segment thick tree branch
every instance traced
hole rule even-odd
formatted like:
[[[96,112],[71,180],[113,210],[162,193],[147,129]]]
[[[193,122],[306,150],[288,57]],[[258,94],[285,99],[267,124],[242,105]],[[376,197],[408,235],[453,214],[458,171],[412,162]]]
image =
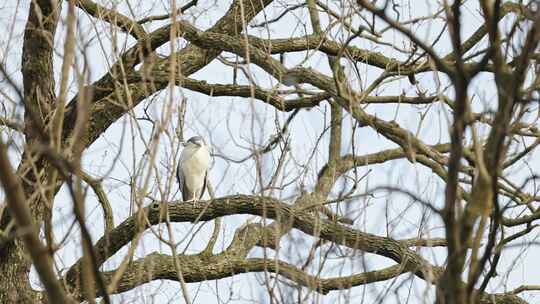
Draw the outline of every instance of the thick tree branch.
[[[109,23],[117,27],[126,33],[132,36],[136,39],[144,38],[147,34],[145,30],[142,25],[136,22],[130,18],[122,14],[115,10],[107,8],[93,1],[89,0],[77,0],[76,3],[78,7],[97,19],[99,19]]]
[[[323,294],[336,290],[346,289],[357,286],[390,279],[396,277],[401,274],[403,269],[399,264],[379,270],[347,276],[331,278],[321,278],[307,273],[288,263],[282,261],[266,260],[261,258],[239,259],[226,254],[207,257],[199,255],[181,255],[177,257],[179,261],[183,266],[184,278],[187,283],[221,279],[244,273],[267,271],[288,278],[294,283],[311,289]],[[126,271],[119,282],[118,287],[115,293],[123,292],[134,288],[144,283],[154,280],[164,279],[178,281],[174,268],[174,261],[172,256],[156,253],[152,253],[141,259],[133,262]],[[112,276],[114,272],[103,272],[106,281]]]
[[[352,248],[375,253],[393,259],[400,264],[405,257],[410,258],[406,264],[420,274],[422,270],[432,270],[424,259],[409,250],[406,245],[394,240],[365,233],[341,225],[331,221],[322,219],[318,220],[320,228],[315,227],[317,221],[313,219],[313,215],[305,213],[296,214],[294,208],[270,197],[258,197],[240,195],[226,197],[207,202],[203,202],[195,207],[187,204],[168,204],[170,218],[171,222],[192,222],[196,220],[207,221],[218,217],[235,214],[249,214],[263,216],[283,222],[292,222],[294,227],[308,234],[312,234],[316,230],[320,230],[320,237]],[[94,247],[98,263],[101,264],[130,241],[137,229],[137,221],[136,216],[129,218],[113,230],[108,236],[108,242],[103,238],[98,241]],[[159,215],[160,203],[155,203],[144,209],[150,224],[154,225],[161,222]],[[79,267],[80,261],[66,273],[69,282]]]
[[[255,196],[237,195],[217,199],[192,206],[188,204],[176,203],[162,204],[155,202],[143,210],[151,226],[162,222],[159,215],[161,207],[167,207],[169,212],[170,220],[174,222],[183,222],[206,221],[232,214],[249,214],[267,217],[283,223],[291,223],[293,227],[300,230],[309,235],[317,235],[321,238],[354,249],[377,254],[391,259],[398,263],[404,272],[412,272],[431,283],[436,282],[443,272],[443,268],[432,265],[408,247],[412,245],[410,239],[404,242],[359,231],[328,220],[316,219],[311,214],[296,212],[293,207],[272,198]],[[102,237],[94,247],[96,256],[102,263],[130,241],[137,231],[137,216],[133,216],[124,221],[110,233],[108,243]],[[244,233],[244,237],[234,237],[242,245],[232,244],[228,248],[243,246],[241,251],[234,251],[238,256],[244,250],[257,243],[261,235],[261,231],[249,225],[239,233]],[[70,268],[66,275],[66,280],[70,284],[75,281],[79,273],[80,261]],[[517,303],[522,300],[514,296],[500,295]],[[497,299],[498,295],[491,296],[486,294],[483,298],[489,303],[489,299],[493,298]],[[419,243],[416,239],[413,243]]]

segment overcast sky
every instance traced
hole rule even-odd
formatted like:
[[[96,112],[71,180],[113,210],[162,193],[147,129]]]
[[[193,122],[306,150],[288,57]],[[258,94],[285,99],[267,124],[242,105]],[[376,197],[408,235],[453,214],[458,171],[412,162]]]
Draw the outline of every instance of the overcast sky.
[[[241,98],[210,97],[178,88],[173,101],[175,107],[183,95],[188,101],[185,136],[202,135],[213,145],[214,151],[236,159],[249,155],[249,151],[235,146],[234,141],[248,148],[253,138],[257,144],[264,144],[276,130],[275,120],[282,122],[291,114],[278,112],[258,101]],[[126,116],[120,119],[85,152],[83,164],[87,171],[97,176],[109,173],[105,184],[115,213],[115,223],[119,224],[130,214],[130,187],[125,183],[134,174],[138,189],[144,185],[143,175],[139,175],[144,148],[138,133],[132,132],[131,118]],[[429,215],[425,209],[401,195],[380,195],[373,198],[355,200],[351,206],[357,219],[354,225],[363,231],[396,238],[422,237],[444,237],[441,221],[434,215],[419,228],[419,219]],[[308,173],[280,193],[273,194],[287,200],[302,187],[310,189],[326,158],[329,133],[317,140],[329,122],[329,107],[324,102],[319,107],[302,111],[293,122],[290,131],[293,159],[286,169],[294,176],[303,164]],[[403,160],[381,165],[362,167],[358,174],[368,176],[360,191],[379,185],[396,185],[412,191],[438,206],[442,204],[444,187],[439,178],[422,166]],[[447,142],[448,110],[435,103],[425,121],[421,121],[421,114],[427,111],[426,107],[396,106],[370,106],[367,111],[387,120],[395,120],[430,144]],[[190,295],[195,298],[194,303],[218,302],[231,298],[247,304],[249,299],[269,302],[261,275],[244,274],[214,282],[189,284]],[[349,292],[332,292],[324,296],[313,293],[313,301],[319,303],[347,302],[348,297],[358,296],[367,303],[374,303],[395,289],[400,289],[391,301],[418,303],[433,296],[433,288],[428,289],[422,280],[416,278],[408,295],[408,283],[398,288],[402,282],[410,278],[408,273],[396,279],[354,288]],[[20,62],[23,33],[29,2],[12,0],[0,5],[0,27],[7,29],[0,32],[0,55],[12,76],[20,82]],[[91,59],[92,80],[98,79],[115,60],[112,55],[111,28],[105,22],[90,23],[84,12],[78,11],[79,46],[88,43],[87,54]],[[540,284],[540,279],[534,260],[540,253],[535,246],[523,254],[518,248],[505,251],[500,267],[501,276],[490,284],[491,291],[502,292],[523,284]],[[253,192],[256,185],[254,161],[239,165],[229,165],[217,156],[213,161],[210,178],[218,196]],[[180,304],[183,300],[178,283],[155,281],[132,291],[113,296],[116,303],[140,303],[173,301]],[[248,28],[249,34],[275,38],[303,35],[310,32],[307,11],[299,10],[267,28]],[[330,262],[324,277],[378,269],[393,264],[390,260],[370,254],[358,254],[344,263]],[[230,1],[200,1],[186,18],[202,30],[211,26],[228,8]],[[366,154],[396,146],[368,128],[359,128],[354,136],[357,154]],[[64,190],[56,196],[54,219],[56,236],[61,236],[69,230],[72,222],[72,202]],[[279,252],[279,258],[294,263],[303,259],[313,239],[296,231]],[[231,83],[233,75],[229,68],[225,72],[222,64],[216,60],[190,77],[214,83]],[[68,269],[80,255],[79,235],[76,228],[65,247],[58,252],[56,258],[59,268]],[[94,195],[90,193],[87,198],[88,225],[95,241],[103,234],[102,212]],[[478,99],[477,108],[481,108],[495,94],[489,76],[481,75],[469,89]],[[130,1],[131,9],[140,17],[168,12],[168,1]],[[170,101],[168,93],[162,92],[142,103],[134,112],[142,117],[144,106],[149,105],[149,114],[158,120]],[[236,228],[249,216],[232,216],[224,219],[216,252],[226,247]],[[422,15],[437,9],[427,1],[410,1],[398,8],[404,19]],[[474,2],[465,5],[463,37],[469,36],[482,22]],[[151,233],[147,233],[138,246],[136,256],[141,257],[153,251],[170,252]],[[417,89],[405,79],[375,93],[382,95],[407,94],[413,96]],[[171,174],[171,144],[164,138],[158,156],[160,172]],[[420,24],[411,27],[417,35],[431,42],[443,24],[435,24]],[[185,253],[194,253],[203,248],[213,225],[208,222]],[[362,40],[354,44],[360,47],[381,52],[390,57],[404,58],[399,52]],[[353,122],[347,116],[344,121],[343,154],[352,152],[351,133]],[[360,90],[383,71],[361,65],[362,83],[356,84]],[[421,249],[425,258],[440,265],[444,262],[446,249]],[[324,56],[313,54],[305,64],[327,73],[329,69]],[[417,77],[420,87],[433,93],[435,81],[433,74],[426,73]],[[174,224],[175,241],[183,240],[193,229],[192,224]],[[270,87],[274,82],[258,68],[250,68],[260,86]],[[264,174],[271,174],[279,155],[273,152],[263,158]],[[55,56],[55,71],[60,69],[64,25],[57,32],[58,52]],[[117,48],[123,49],[132,45],[135,40],[115,31]],[[277,1],[265,11],[268,20],[278,15],[286,1]],[[104,265],[104,269],[114,269],[128,249],[124,248]],[[450,50],[448,37],[443,36],[435,49],[442,55]],[[383,37],[388,41],[403,46],[402,37],[390,31]],[[286,57],[286,65],[291,66],[304,60],[304,54]],[[151,131],[151,124],[141,122],[142,137],[148,139]],[[530,172],[525,172],[521,166],[511,177],[517,181]],[[132,15],[124,0],[117,8],[126,15]],[[164,21],[147,26],[149,31],[169,21]],[[158,50],[163,55],[170,53],[167,45]],[[158,181],[151,179],[149,188],[156,189]],[[530,166],[537,169],[537,158],[532,158]],[[530,293],[530,304],[540,298]],[[261,13],[252,24],[264,21]],[[261,249],[255,249],[250,255],[261,255]],[[312,159],[306,160],[314,148],[316,152]],[[304,244],[306,250],[298,250],[298,244]],[[183,251],[189,238],[179,248]],[[247,83],[240,74],[239,82]],[[505,270],[510,266],[514,267],[510,273]],[[120,154],[119,162],[111,165]],[[70,97],[76,93],[74,85]],[[537,233],[529,237],[537,239]],[[186,44],[181,40],[178,47]],[[270,257],[276,253],[268,251]],[[38,284],[37,275],[33,281]]]

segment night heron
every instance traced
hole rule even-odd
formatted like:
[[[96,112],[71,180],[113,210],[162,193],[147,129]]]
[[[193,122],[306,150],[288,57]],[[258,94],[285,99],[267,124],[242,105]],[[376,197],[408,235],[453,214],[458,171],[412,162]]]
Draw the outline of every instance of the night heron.
[[[201,199],[205,191],[207,175],[210,163],[210,154],[209,149],[202,137],[198,136],[194,136],[187,141],[181,154],[177,169],[177,179],[182,193],[183,201],[197,201]]]

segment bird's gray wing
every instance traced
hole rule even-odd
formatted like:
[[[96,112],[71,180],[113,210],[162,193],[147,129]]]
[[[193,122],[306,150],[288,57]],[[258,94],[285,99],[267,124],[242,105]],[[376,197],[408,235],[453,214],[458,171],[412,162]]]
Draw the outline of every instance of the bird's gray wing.
[[[178,163],[176,173],[177,181],[180,187],[182,187],[184,178],[183,179],[183,175],[180,165],[180,161],[179,164]]]
[[[194,193],[187,187],[187,183],[183,182],[185,183],[182,186],[182,193],[183,201],[189,201],[194,199]]]
[[[207,184],[207,179],[208,171],[206,171],[205,174],[204,179],[203,186],[201,190],[201,194],[200,195],[199,200],[201,200],[205,192]]]
[[[180,162],[177,168],[177,173],[176,171],[177,179],[178,183],[181,190],[183,201],[186,201],[193,198],[193,193],[191,193],[186,185],[184,176],[183,172],[181,168],[181,162]]]

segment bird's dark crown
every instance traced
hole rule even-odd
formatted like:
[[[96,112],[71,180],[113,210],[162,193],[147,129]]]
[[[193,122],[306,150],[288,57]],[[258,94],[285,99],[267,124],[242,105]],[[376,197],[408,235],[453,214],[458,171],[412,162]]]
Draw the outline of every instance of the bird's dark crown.
[[[205,143],[204,139],[200,136],[194,136],[189,139],[188,139],[187,143],[191,143],[200,146],[204,145]]]

